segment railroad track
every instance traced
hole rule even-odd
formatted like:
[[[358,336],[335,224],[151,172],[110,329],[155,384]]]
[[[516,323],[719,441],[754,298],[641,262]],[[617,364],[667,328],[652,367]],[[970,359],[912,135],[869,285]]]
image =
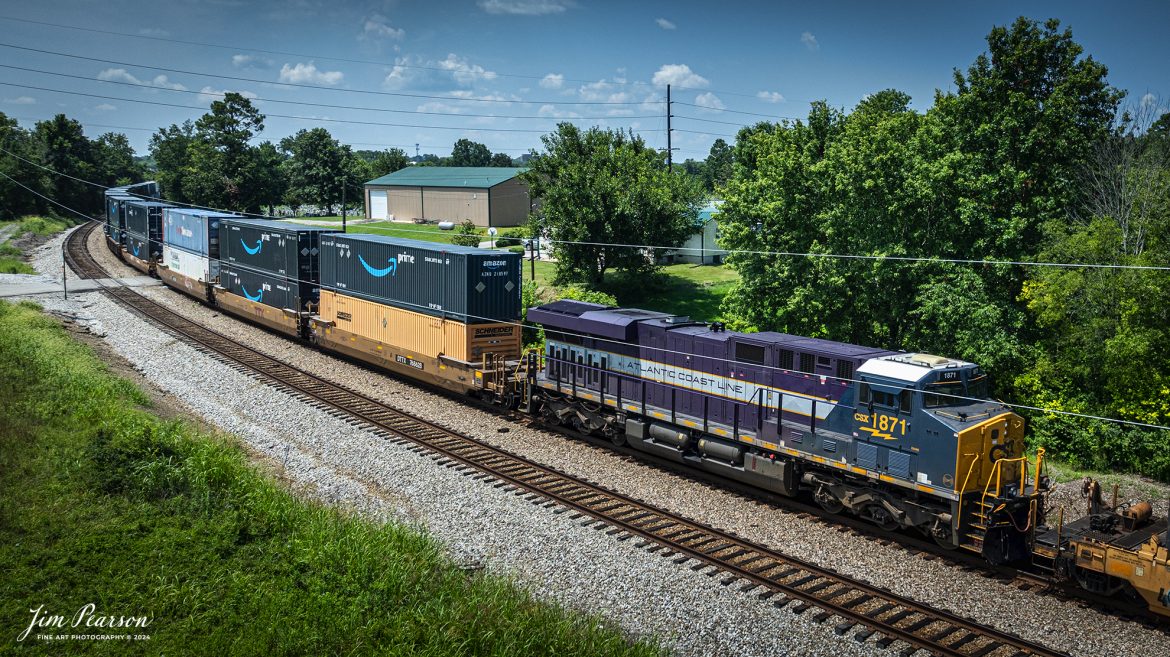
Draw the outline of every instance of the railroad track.
[[[540,464],[392,408],[366,396],[297,369],[247,347],[222,334],[199,325],[130,289],[113,285],[102,290],[120,304],[229,365],[351,423],[366,425],[383,437],[429,455],[440,464],[462,471],[477,479],[494,480],[496,487],[511,490],[537,504],[551,507],[586,526],[605,531],[619,541],[634,540],[642,547],[709,575],[780,607],[791,605],[796,614],[811,612],[815,621],[834,624],[835,632],[887,648],[899,642],[906,656],[920,649],[944,657],[1053,657],[1067,654],[893,593],[882,588],[796,558]],[[107,273],[89,254],[86,243],[95,223],[75,230],[66,241],[66,259],[82,277],[105,278]]]

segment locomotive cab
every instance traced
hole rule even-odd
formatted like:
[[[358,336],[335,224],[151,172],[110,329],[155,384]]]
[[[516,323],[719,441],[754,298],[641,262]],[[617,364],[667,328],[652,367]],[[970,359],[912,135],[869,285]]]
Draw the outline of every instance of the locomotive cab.
[[[940,493],[951,500],[948,526],[935,526],[930,532],[942,543],[977,551],[995,563],[1027,559],[1029,536],[1043,519],[1039,496],[1043,494],[1028,478],[1037,473],[1041,462],[1030,464],[1025,455],[1023,418],[988,397],[988,377],[977,364],[924,354],[899,354],[870,360],[859,369],[858,395],[854,420],[858,464],[865,468],[875,465],[893,478],[911,480],[920,490]]]

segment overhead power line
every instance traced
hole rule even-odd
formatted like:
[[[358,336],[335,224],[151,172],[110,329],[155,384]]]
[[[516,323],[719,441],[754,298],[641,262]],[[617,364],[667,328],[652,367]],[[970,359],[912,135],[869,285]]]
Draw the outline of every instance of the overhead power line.
[[[544,134],[550,131],[546,129],[533,129],[489,127],[444,126],[379,122],[279,114],[265,112],[266,117],[306,121],[389,127],[400,127],[433,130],[447,130],[481,132],[507,132]],[[134,99],[58,89],[0,81],[0,85],[56,93],[60,93],[130,103],[145,104],[169,107],[205,112],[207,108],[140,99]]]
[[[0,43],[1,47],[86,61],[147,69],[166,72],[242,82],[290,87],[391,97],[418,98],[456,102],[520,103],[581,106],[625,106],[651,104],[663,104],[664,101],[574,101],[552,100],[512,100],[500,98],[480,98],[382,91],[363,89],[355,89],[257,79],[162,67],[147,64],[133,63],[15,45],[7,43]]]
[[[679,105],[696,108],[708,111],[726,113],[738,114],[773,119],[777,119],[794,121],[803,120],[797,117],[793,117],[741,111],[722,108],[716,108],[678,101],[674,101],[674,104]]]
[[[619,116],[586,116],[561,118],[537,115],[481,114],[454,112],[441,112],[417,110],[403,110],[386,108],[342,105],[255,97],[255,101],[326,108],[405,114],[476,118],[529,119],[561,122],[570,121],[648,119],[659,118],[659,115]],[[120,80],[110,80],[4,64],[0,64],[0,68],[4,68],[60,77],[110,84],[170,92],[207,96],[223,97],[229,92],[201,91],[158,86],[153,84]]]
[[[262,49],[251,46],[230,45],[179,39],[168,37],[130,33],[20,18],[0,15],[0,20],[4,20],[71,30],[133,38],[168,43],[175,43],[228,50],[306,58],[317,60],[333,61],[381,66],[392,66],[405,69],[453,73],[450,69],[444,67],[339,57],[319,54],[298,53],[289,51]],[[759,93],[749,93],[703,87],[675,86],[676,89],[692,91],[707,91],[725,95],[759,99]],[[540,80],[546,77],[541,75],[510,73],[494,71],[495,76],[531,80]],[[598,80],[562,77],[561,81],[588,84],[596,83]],[[607,83],[623,86],[635,84],[627,81],[607,81]]]

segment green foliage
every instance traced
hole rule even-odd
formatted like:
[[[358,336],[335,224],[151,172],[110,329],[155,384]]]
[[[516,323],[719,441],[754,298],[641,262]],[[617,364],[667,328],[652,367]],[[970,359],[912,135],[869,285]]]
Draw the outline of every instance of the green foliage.
[[[506,153],[494,153],[491,157],[488,166],[495,167],[510,167],[514,166],[512,157]]]
[[[702,171],[702,178],[705,189],[709,192],[714,192],[722,188],[731,178],[734,172],[734,151],[722,138],[717,138],[712,145]]]
[[[524,240],[528,239],[529,230],[525,227],[519,227],[501,230],[496,240],[496,247],[509,247],[522,246]],[[522,248],[520,252],[524,252]]]
[[[1037,255],[1039,224],[1061,214],[1070,201],[1073,174],[1108,130],[1120,94],[1104,82],[1105,69],[1081,53],[1068,32],[1022,19],[1009,28],[996,28],[988,38],[990,54],[979,57],[966,75],[956,73],[957,94],[938,94],[934,107],[924,115],[909,109],[909,97],[892,89],[871,95],[846,116],[816,102],[805,121],[742,129],[735,156],[736,175],[727,186],[720,218],[723,245],[728,249],[891,256],[937,255],[946,258],[1029,260]],[[1023,286],[1022,269],[1007,267],[972,268],[941,263],[800,258],[732,254],[728,259],[744,276],[723,307],[740,324],[896,349],[928,349],[955,357],[979,359],[999,375],[1003,393],[1027,358],[1031,326],[1017,298]]]
[[[399,148],[391,148],[386,150],[378,152],[371,162],[368,172],[366,180],[371,180],[405,168],[411,164],[405,151]]]
[[[604,292],[589,289],[576,285],[570,285],[558,289],[556,295],[556,300],[566,299],[598,304],[613,307],[618,305],[616,298],[611,294]]]
[[[469,140],[464,137],[455,142],[452,153],[447,166],[472,167],[483,167],[491,165],[492,154],[488,148],[483,144]]]
[[[482,239],[484,234],[471,220],[464,220],[456,229],[451,238],[452,243],[461,246],[473,247],[478,246]]]
[[[516,246],[511,246],[506,248],[510,252],[519,254],[523,255],[527,251],[523,245]]]
[[[0,588],[11,603],[0,609],[0,620],[6,627],[27,627],[30,605],[67,613],[90,600],[107,612],[150,616],[149,641],[93,642],[85,650],[99,654],[421,654],[652,655],[655,647],[631,643],[599,620],[542,604],[498,577],[463,573],[451,563],[437,543],[411,529],[369,521],[300,500],[250,469],[241,450],[219,439],[199,434],[182,422],[163,422],[139,409],[150,401],[130,384],[109,374],[101,363],[33,305],[0,303],[0,393],[6,401],[0,420],[0,560],[6,567]],[[30,654],[58,654],[59,646],[30,637],[20,647]]]
[[[13,180],[0,175],[0,218],[9,219],[32,213],[45,213],[50,207],[46,201],[16,184],[13,179],[39,193],[48,195],[50,191],[47,173],[35,165],[43,160],[44,147],[33,132],[20,128],[17,121],[0,112],[0,147],[13,154],[0,153],[0,172]]]
[[[184,183],[186,177],[190,172],[191,153],[190,148],[194,138],[194,124],[189,120],[180,125],[176,124],[158,130],[151,138],[149,148],[150,155],[156,165],[156,178],[168,198],[176,202],[191,203],[193,198]]]
[[[93,147],[97,177],[96,181],[108,186],[114,186],[130,184],[140,182],[145,179],[145,173],[135,160],[135,153],[124,133],[104,133],[93,143]]]
[[[361,198],[364,183],[368,174],[366,168],[347,145],[341,145],[325,128],[315,128],[310,130],[303,130],[281,141],[280,148],[288,156],[282,165],[288,184],[286,199],[291,205],[312,204],[326,208],[327,214],[332,214],[333,206],[341,202],[343,185],[348,201],[353,201]]]
[[[82,181],[94,179],[99,171],[93,143],[85,137],[81,124],[63,114],[59,114],[50,119],[36,123],[34,131],[36,139],[42,144],[43,161],[39,163],[63,175],[50,175],[48,179],[48,195],[63,205],[87,214],[96,214],[102,210],[103,201],[100,193]]]
[[[555,132],[542,137],[545,153],[532,161],[529,170],[522,174],[534,198],[542,199],[538,224],[556,244],[557,283],[580,283],[596,289],[602,284],[607,270],[618,269],[634,275],[656,271],[658,265],[653,255],[623,246],[600,246],[566,243],[587,242],[627,245],[648,244],[678,246],[693,231],[693,221],[702,197],[701,187],[685,173],[667,173],[662,156],[634,134],[593,128],[584,132],[572,124],[561,123]]]

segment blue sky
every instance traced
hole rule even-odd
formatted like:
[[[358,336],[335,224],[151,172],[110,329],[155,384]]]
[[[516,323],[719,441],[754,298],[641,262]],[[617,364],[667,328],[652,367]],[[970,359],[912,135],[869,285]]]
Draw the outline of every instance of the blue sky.
[[[1060,18],[1091,56],[1109,66],[1109,82],[1129,92],[1126,102],[1165,105],[1170,94],[1170,2],[1006,2],[638,3],[579,0],[477,0],[410,2],[188,0],[181,2],[50,0],[0,8],[0,43],[92,58],[86,60],[0,46],[0,66],[0,76],[0,91],[0,110],[27,125],[61,111],[83,122],[90,137],[109,131],[125,132],[138,152],[145,153],[150,134],[159,127],[202,115],[217,92],[232,90],[252,94],[268,119],[261,138],[276,141],[303,128],[321,126],[356,148],[400,147],[447,155],[456,139],[467,137],[514,156],[527,151],[560,119],[581,119],[579,124],[634,127],[654,147],[665,148],[664,84],[673,84],[676,159],[703,158],[715,136],[733,135],[739,125],[771,117],[801,117],[815,98],[848,109],[866,94],[889,87],[910,93],[918,110],[930,107],[935,89],[951,89],[953,68],[965,68],[984,48],[987,31],[1023,15],[1038,19]],[[12,18],[136,35],[127,37],[19,21]],[[347,109],[338,106],[374,108],[396,112]],[[324,88],[285,87],[282,82]]]

